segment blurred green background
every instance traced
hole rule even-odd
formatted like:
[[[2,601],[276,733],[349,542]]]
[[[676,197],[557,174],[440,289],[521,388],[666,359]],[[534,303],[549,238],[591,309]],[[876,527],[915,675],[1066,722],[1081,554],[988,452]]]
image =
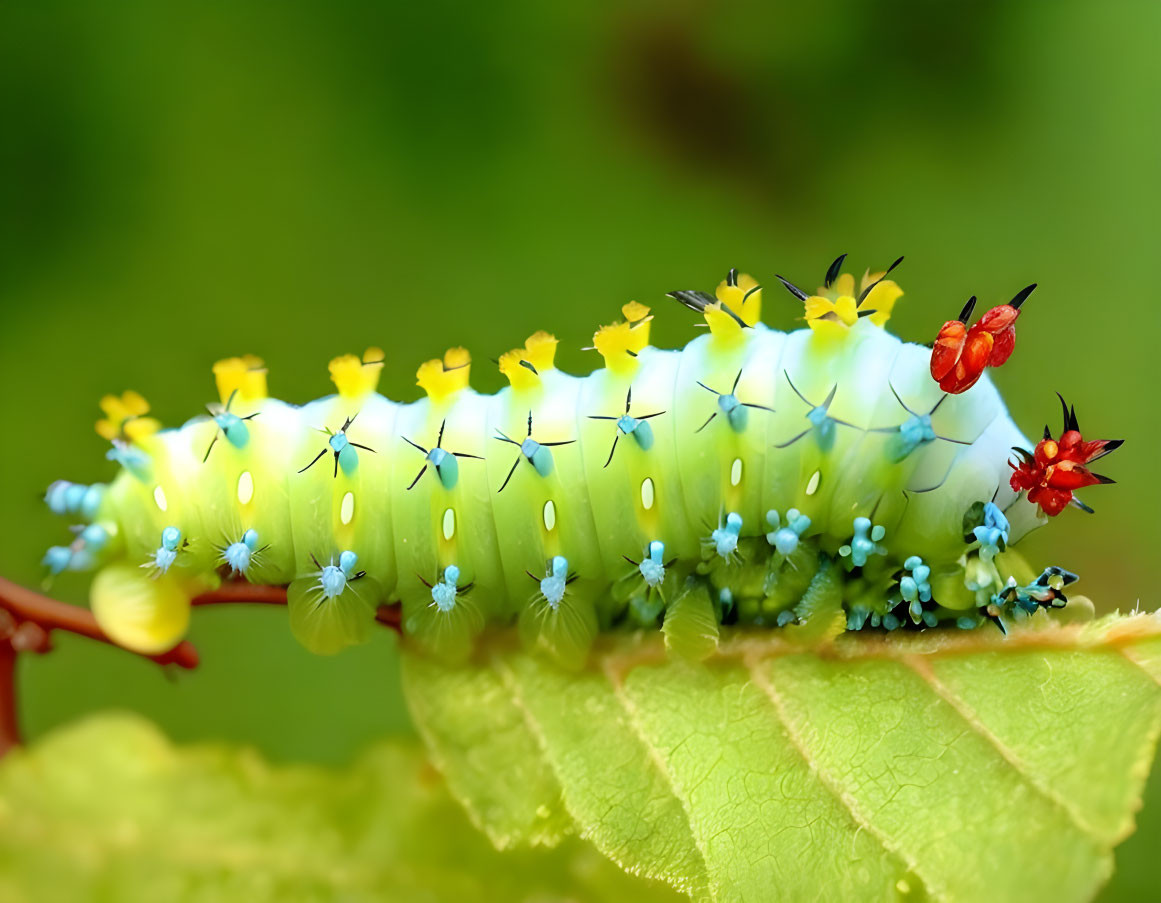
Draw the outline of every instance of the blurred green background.
[[[1161,432],[1153,395],[1160,318],[1152,284],[1161,234],[1161,4],[1014,0],[933,5],[913,0],[546,4],[523,0],[502,4],[46,3],[5,4],[0,17],[0,445],[0,573],[35,586],[41,552],[64,535],[39,498],[52,479],[101,480],[113,472],[92,426],[100,393],[139,388],[165,423],[178,424],[212,398],[211,361],[249,351],[268,360],[272,392],[295,402],[327,393],[326,361],[375,342],[389,350],[381,390],[395,398],[415,398],[414,367],[452,343],[472,348],[478,389],[501,385],[488,360],[542,327],[562,338],[561,366],[584,372],[597,362],[580,347],[632,297],[658,308],[655,343],[675,345],[692,336],[692,318],[662,295],[675,287],[711,287],[734,265],[769,283],[776,271],[810,288],[840,251],[858,271],[907,255],[897,279],[906,291],[891,325],[904,338],[926,342],[973,292],[990,306],[1035,280],[1014,358],[995,378],[1028,435],[1060,420],[1055,390],[1075,404],[1086,433],[1129,440],[1104,469],[1124,484],[1088,492],[1096,517],[1069,510],[1025,545],[1034,560],[1061,563],[1082,574],[1083,590],[1105,609],[1158,606],[1154,582],[1161,489],[1151,470]],[[407,733],[389,635],[328,661],[298,650],[279,611],[199,611],[192,634],[204,659],[197,674],[168,674],[116,651],[61,636],[56,653],[20,663],[24,723],[31,737],[93,708],[120,706],[145,712],[179,740],[210,737],[252,742],[273,758],[343,762],[370,737]],[[799,309],[787,295],[767,292],[766,322],[788,328]],[[85,581],[67,579],[55,591],[81,602]],[[1123,851],[1126,862],[1146,849],[1140,834]],[[1143,818],[1161,829],[1161,798]]]

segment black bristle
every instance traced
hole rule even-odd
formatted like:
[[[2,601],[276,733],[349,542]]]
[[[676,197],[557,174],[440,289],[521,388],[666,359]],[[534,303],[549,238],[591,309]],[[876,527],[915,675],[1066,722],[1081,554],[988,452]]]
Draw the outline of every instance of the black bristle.
[[[794,297],[801,301],[806,301],[808,297],[806,293],[780,275],[775,276]]]
[[[966,324],[972,315],[977,301],[977,297],[973,295],[969,299],[961,311],[958,321]]]
[[[1016,294],[1016,295],[1008,305],[1018,310],[1031,294],[1037,287],[1036,282],[1029,285]]]
[[[882,275],[871,284],[866,287],[860,294],[857,300],[857,304],[861,304],[875,287],[903,261],[904,257],[900,256],[892,263]]]
[[[719,302],[715,296],[705,292],[693,290],[668,291],[667,296],[675,299],[685,306],[698,312],[704,312],[707,306]],[[722,304],[721,309],[732,317],[738,324],[744,328],[748,325],[741,317],[726,304]]]
[[[847,255],[843,253],[831,263],[826,273],[824,285],[828,290],[834,281],[838,276],[842,265]]]
[[[1074,406],[1070,407],[1065,401],[1061,393],[1057,392],[1057,395],[1062,407],[1063,417],[1063,431],[1066,432],[1072,430],[1079,432],[1080,430],[1076,415]]]
[[[1124,439],[1117,439],[1115,440],[1105,440],[1105,447],[1098,453],[1088,460],[1092,461],[1096,460],[1109,454],[1121,447],[1124,443]]]

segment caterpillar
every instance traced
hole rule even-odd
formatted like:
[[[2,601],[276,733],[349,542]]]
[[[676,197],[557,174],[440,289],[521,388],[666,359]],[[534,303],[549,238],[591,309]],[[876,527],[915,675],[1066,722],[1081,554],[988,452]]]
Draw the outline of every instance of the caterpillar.
[[[855,278],[841,271],[845,255],[832,264],[813,295],[780,277],[806,325],[786,333],[761,323],[762,286],[733,269],[714,292],[670,292],[709,328],[678,351],[650,346],[651,309],[633,300],[592,338],[605,366],[581,378],[554,368],[557,339],[541,331],[497,361],[510,385],[491,396],[470,389],[471,354],[456,347],[416,371],[424,397],[409,403],[391,402],[375,391],[386,357],[380,348],[330,361],[336,393],[298,407],[267,396],[267,369],[252,355],[220,361],[213,368],[219,402],[177,429],[161,429],[141,395],[106,396],[98,428],[121,472],[108,484],[53,483],[45,495],[51,510],[74,519],[75,540],[48,550],[47,572],[95,569],[90,602],[98,621],[115,640],[140,651],[168,650],[187,630],[190,597],[229,578],[287,586],[291,629],[309,649],[328,654],[368,637],[378,605],[400,604],[404,637],[436,655],[461,659],[488,626],[516,624],[524,640],[568,665],[580,663],[600,631],[660,627],[675,644],[725,626],[783,629],[788,636],[827,637],[846,630],[1001,626],[1066,602],[1063,591],[1077,576],[1056,566],[1037,573],[1010,547],[1069,503],[1089,510],[1072,491],[1106,480],[1086,466],[1121,443],[1082,440],[1075,413],[1066,406],[1064,432],[1033,447],[1010,417],[985,368],[1002,365],[1014,347],[1014,322],[1033,286],[967,328],[974,301],[941,329],[933,347],[904,343],[884,329],[902,290],[886,271]]]

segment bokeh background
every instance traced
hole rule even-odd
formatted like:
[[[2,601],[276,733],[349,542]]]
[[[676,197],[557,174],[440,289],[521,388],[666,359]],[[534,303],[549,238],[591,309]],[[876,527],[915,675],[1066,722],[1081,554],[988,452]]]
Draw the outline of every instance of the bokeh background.
[[[1024,310],[1015,357],[995,378],[1029,436],[1060,420],[1055,390],[1075,404],[1086,433],[1129,440],[1104,469],[1123,484],[1088,492],[1093,518],[1071,509],[1026,544],[1033,558],[1068,565],[1101,608],[1157,607],[1159,416],[1155,393],[1161,321],[1156,283],[1161,224],[1161,4],[1138,2],[991,0],[933,5],[918,0],[548,3],[110,3],[46,1],[3,5],[0,29],[0,573],[35,586],[42,550],[63,537],[39,496],[55,477],[92,481],[112,474],[92,425],[100,393],[139,388],[167,424],[179,424],[212,398],[211,361],[249,351],[268,360],[272,391],[296,402],[328,392],[328,358],[375,343],[389,350],[381,389],[394,398],[415,398],[414,367],[452,343],[471,347],[477,388],[500,387],[489,360],[541,327],[562,338],[561,366],[583,372],[597,361],[580,347],[632,297],[656,307],[656,344],[679,344],[692,334],[691,317],[662,295],[671,288],[711,287],[734,265],[769,283],[776,271],[810,288],[840,251],[858,271],[907,255],[897,278],[906,291],[891,325],[902,337],[927,342],[971,293],[998,304],[1032,280],[1041,286]],[[389,635],[333,659],[312,658],[293,643],[282,612],[199,610],[192,636],[204,658],[198,673],[173,675],[109,649],[62,636],[53,654],[20,663],[25,731],[32,737],[93,709],[115,706],[143,711],[177,739],[221,738],[255,744],[274,759],[343,763],[370,738],[408,733]],[[1148,851],[1161,837],[1161,781],[1139,834],[1124,847],[1115,895],[1147,887]],[[800,308],[769,290],[765,320],[789,328]],[[54,591],[82,602],[85,581],[66,579]]]

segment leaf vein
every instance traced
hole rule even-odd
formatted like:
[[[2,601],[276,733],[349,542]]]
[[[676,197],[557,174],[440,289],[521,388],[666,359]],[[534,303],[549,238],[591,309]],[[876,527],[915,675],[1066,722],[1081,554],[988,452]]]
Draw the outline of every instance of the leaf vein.
[[[1023,783],[1064,814],[1080,833],[1094,842],[1100,851],[1106,852],[1111,848],[1078,810],[1049,786],[1035,777],[1035,771],[982,722],[976,712],[935,675],[929,661],[919,656],[908,656],[901,659],[902,663],[912,670],[939,699],[951,707],[968,726],[970,731],[988,743],[1017,775]]]
[[[650,759],[668,788],[680,805],[705,874],[707,891],[711,900],[718,900],[717,890],[712,879],[705,847],[699,839],[694,817],[687,800],[678,790],[676,783],[655,745],[650,742],[644,731],[636,708],[625,692],[619,674],[610,664],[606,663],[604,673],[610,684],[614,697],[623,709],[628,725],[647,751]]]
[[[828,777],[822,771],[812,759],[803,740],[794,729],[785,711],[784,703],[779,692],[757,666],[760,659],[747,658],[746,665],[750,678],[768,699],[779,723],[792,746],[824,789],[833,796],[843,809],[848,812],[856,827],[855,835],[864,830],[876,839],[885,852],[904,864],[906,868],[922,879],[933,900],[949,899],[945,891],[938,892],[920,867],[918,861],[898,848],[861,812],[857,802]]]

